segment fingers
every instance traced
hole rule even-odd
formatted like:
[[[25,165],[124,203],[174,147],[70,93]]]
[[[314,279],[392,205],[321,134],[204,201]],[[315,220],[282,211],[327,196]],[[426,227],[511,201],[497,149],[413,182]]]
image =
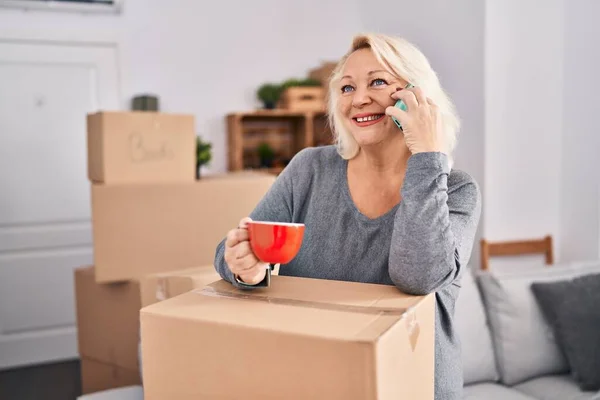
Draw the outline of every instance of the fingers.
[[[235,256],[237,259],[241,259],[245,257],[250,254],[254,254],[253,253],[251,249],[249,241],[242,241],[242,242],[238,244],[233,248],[232,249],[234,252]]]
[[[226,249],[224,257],[229,269],[235,274],[243,274],[252,269],[259,261],[248,246],[245,245],[249,242],[243,242],[232,248]]]
[[[407,106],[409,110],[412,108],[417,108],[419,104],[416,96],[414,92],[413,93],[414,87],[409,89],[405,89],[394,92],[391,97],[398,100],[403,100]]]
[[[245,229],[241,229],[237,228],[232,230],[228,232],[225,243],[226,247],[227,247],[231,248],[235,246],[239,243],[245,241],[247,241],[249,237],[248,231]]]
[[[246,229],[247,228],[247,224],[248,222],[252,222],[252,219],[250,217],[246,217],[239,221],[239,223],[238,228],[242,229]]]
[[[439,107],[429,98],[427,98],[427,104],[429,105],[430,113],[431,116],[438,118],[440,114]]]
[[[408,89],[399,90],[391,94],[391,97],[395,99],[402,99],[407,105],[410,109],[411,104],[413,107],[425,105],[435,106],[432,100],[426,96],[423,90],[419,87],[406,88]]]
[[[257,274],[262,270],[267,268],[268,264],[261,262],[252,254],[248,254],[242,258],[235,259],[232,263],[228,265],[231,271],[235,275],[253,275]]]
[[[404,111],[397,107],[393,106],[390,106],[386,108],[385,113],[386,115],[395,117],[396,118],[402,122],[407,116],[409,114],[405,111]]]
[[[249,240],[249,234],[247,228],[248,223],[253,220],[247,216],[240,221],[238,227],[228,232],[225,243],[225,251],[224,258],[230,270],[234,275],[242,278],[245,282],[249,283],[247,280],[253,281],[257,279],[259,281],[263,279],[266,272],[267,264],[259,261],[252,251]]]
[[[254,254],[251,248],[249,240],[249,235],[247,230],[238,228],[230,231],[227,236],[224,258],[231,271],[235,274],[241,274],[254,267],[259,261]]]
[[[407,116],[411,111],[415,111],[418,107],[427,106],[423,108],[431,109],[431,114],[437,114],[439,109],[432,99],[426,97],[424,91],[418,87],[406,88],[408,89],[399,90],[391,94],[392,99],[403,100],[407,107],[407,111],[403,111],[397,107],[388,107],[386,110],[386,114],[401,120]]]
[[[433,99],[427,98],[427,103],[431,108],[436,110],[436,112],[439,108],[436,103],[433,102],[435,101],[431,100]]]
[[[249,236],[247,229],[247,224],[253,220],[249,217],[246,217],[239,221],[238,228],[232,230],[228,232],[226,239],[225,245],[228,247],[232,247],[236,246],[240,242],[248,240]]]
[[[406,89],[413,92],[419,105],[424,105],[428,104],[428,100],[423,91],[420,87],[412,87],[414,88]]]
[[[260,263],[253,254],[248,254],[241,258],[236,259],[236,260],[231,267],[232,271],[237,274],[245,274],[251,272],[251,270],[256,269],[257,264],[261,264]]]
[[[243,258],[250,254],[253,255],[253,253],[247,240],[238,243],[233,246],[226,246],[225,252],[224,257],[225,255],[225,261],[229,264],[233,264],[238,260]],[[237,230],[243,232],[243,230]]]
[[[266,266],[262,266],[258,263],[257,266],[251,270],[245,273],[236,275],[243,281],[248,284],[255,285],[262,281],[267,274],[267,270]]]

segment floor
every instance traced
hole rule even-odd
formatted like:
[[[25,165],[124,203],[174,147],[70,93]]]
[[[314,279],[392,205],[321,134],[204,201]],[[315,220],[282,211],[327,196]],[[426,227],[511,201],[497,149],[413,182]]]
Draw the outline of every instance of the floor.
[[[79,360],[16,369],[0,371],[0,400],[75,400],[81,393]]]

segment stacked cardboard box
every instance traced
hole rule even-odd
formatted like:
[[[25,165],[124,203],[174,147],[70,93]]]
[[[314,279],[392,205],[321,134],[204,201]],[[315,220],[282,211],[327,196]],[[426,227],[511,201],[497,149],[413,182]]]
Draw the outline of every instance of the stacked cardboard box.
[[[79,350],[81,355],[82,387],[85,394],[109,388],[131,385],[140,383],[140,367],[138,354],[139,332],[139,312],[142,307],[167,299],[218,280],[219,276],[212,265],[202,267],[164,273],[152,274],[126,282],[107,284],[100,284],[95,281],[93,266],[77,269],[75,273]]]
[[[139,310],[144,306],[214,281],[219,278],[212,265],[217,244],[238,221],[249,214],[276,179],[271,175],[245,172],[195,179],[195,133],[193,116],[148,112],[99,112],[88,116],[88,176],[91,182],[92,220],[94,247],[94,266],[79,269],[75,273],[79,351],[82,362],[82,387],[84,393],[140,383],[138,356],[139,330]]]

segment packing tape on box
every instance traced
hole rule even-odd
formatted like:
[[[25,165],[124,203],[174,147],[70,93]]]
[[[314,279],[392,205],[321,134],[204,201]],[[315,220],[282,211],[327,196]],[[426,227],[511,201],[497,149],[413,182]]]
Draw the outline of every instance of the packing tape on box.
[[[417,344],[420,333],[420,326],[418,320],[416,316],[416,311],[414,307],[408,309],[406,313],[402,317],[405,321],[410,344],[413,351],[414,352]]]
[[[254,301],[280,305],[288,305],[327,310],[368,314],[375,315],[386,315],[399,316],[401,321],[404,320],[411,349],[415,350],[420,334],[420,327],[415,307],[403,308],[389,308],[366,306],[361,306],[342,304],[336,304],[295,299],[291,299],[275,297],[253,293],[249,293],[220,290],[213,287],[204,287],[206,288],[193,290],[193,292],[212,297]]]
[[[359,313],[381,315],[393,315],[402,316],[410,309],[404,308],[387,308],[338,304],[310,301],[305,300],[281,298],[277,297],[272,297],[264,295],[225,291],[216,289],[212,287],[206,287],[194,291],[206,296],[225,298],[239,299],[262,302],[280,305],[288,305],[337,311],[354,312]]]
[[[155,294],[156,300],[161,301],[165,300],[169,297],[168,294],[167,279],[162,277],[158,277],[157,279],[156,292]]]

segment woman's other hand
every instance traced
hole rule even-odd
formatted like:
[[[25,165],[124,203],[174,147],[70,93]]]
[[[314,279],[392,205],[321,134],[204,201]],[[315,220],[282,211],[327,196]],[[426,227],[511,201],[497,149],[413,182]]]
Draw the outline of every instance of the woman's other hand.
[[[441,115],[438,108],[431,99],[427,98],[420,88],[416,87],[398,90],[392,93],[391,97],[396,100],[403,100],[407,107],[407,111],[404,111],[394,106],[386,107],[386,114],[397,118],[401,123],[406,145],[412,154],[423,152],[440,152],[447,153],[446,146],[444,142],[444,135],[441,129]]]
[[[235,277],[247,284],[254,285],[259,283],[265,278],[267,270],[268,264],[259,261],[250,247],[249,236],[247,228],[247,222],[253,221],[247,217],[241,220],[238,227],[228,232],[225,243],[224,259],[228,267]]]

